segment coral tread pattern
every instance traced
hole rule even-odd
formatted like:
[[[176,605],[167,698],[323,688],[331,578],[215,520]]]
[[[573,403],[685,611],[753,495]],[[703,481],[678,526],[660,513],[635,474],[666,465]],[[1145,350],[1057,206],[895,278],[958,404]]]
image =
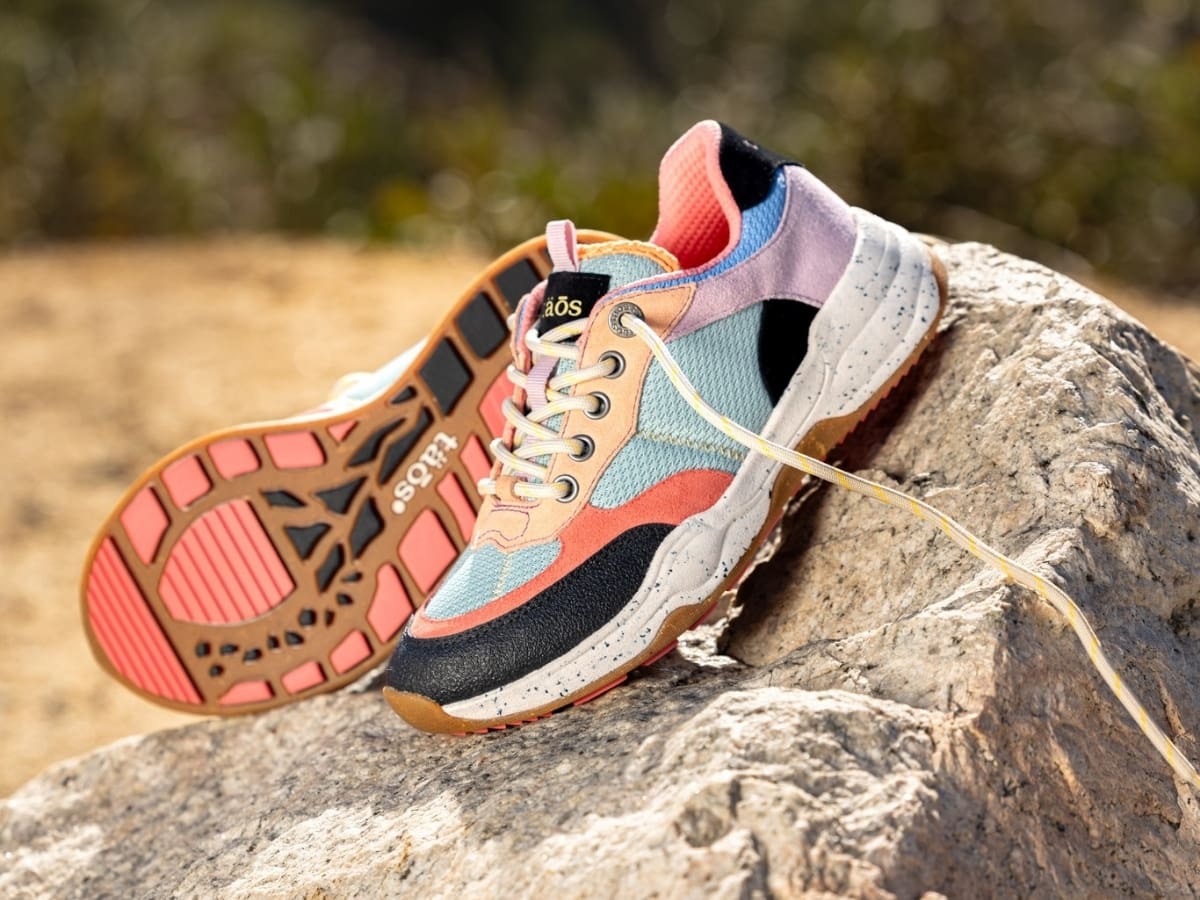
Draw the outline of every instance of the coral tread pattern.
[[[473,531],[476,519],[476,512],[458,479],[453,473],[449,473],[440,480],[436,491],[446,503],[454,518],[463,542],[469,541]]]
[[[154,490],[147,486],[137,494],[121,514],[121,522],[139,558],[145,563],[151,562],[157,553],[160,541],[169,524],[169,520]]]
[[[298,694],[325,681],[325,676],[319,663],[314,660],[309,660],[282,676],[282,682],[286,690],[291,694]]]
[[[322,465],[325,460],[324,453],[316,436],[309,431],[294,432],[264,435],[264,442],[273,461],[279,469],[308,468]]]
[[[159,591],[169,612],[176,620],[220,624],[247,620],[264,614],[282,602],[296,586],[247,501],[238,500],[213,509],[197,519],[173,547],[168,557]]]
[[[412,575],[422,593],[428,594],[457,555],[457,550],[434,510],[428,509],[421,513],[399,545],[399,556]]]
[[[260,466],[258,457],[249,441],[238,439],[231,439],[213,444],[208,449],[209,456],[220,475],[227,479],[257,471]]]
[[[351,683],[387,657],[405,622],[425,600],[470,538],[480,498],[473,483],[492,468],[485,448],[503,422],[479,410],[496,408],[508,361],[506,316],[524,293],[548,273],[549,263],[539,237],[494,261],[457,299],[403,376],[376,396],[355,405],[337,400],[294,419],[236,427],[190,443],[144,472],[100,529],[86,560],[80,593],[84,624],[94,655],[108,672],[146,698],[177,709],[210,714],[252,713]]]
[[[333,667],[339,674],[350,670],[368,657],[370,653],[370,646],[364,634],[359,631],[353,631],[342,640],[330,655],[330,661]]]
[[[120,556],[112,538],[106,538],[97,554],[88,576],[86,591],[89,603],[90,622],[102,644],[121,673],[147,692],[180,702],[197,703],[200,698]]]
[[[250,680],[236,683],[221,697],[219,702],[223,705],[240,705],[265,701],[270,699],[273,694],[269,683],[263,680]]]
[[[376,589],[367,618],[379,641],[386,642],[395,637],[414,610],[412,603],[395,568],[391,565],[386,564],[381,567],[376,576]]]
[[[167,467],[163,473],[163,481],[173,502],[177,507],[185,508],[209,491],[213,486],[197,456],[193,455],[181,459]]]
[[[339,443],[345,440],[348,435],[355,427],[358,424],[356,420],[350,420],[329,426],[327,430],[332,437]]]
[[[502,410],[503,401],[510,396],[512,388],[506,375],[501,375],[493,383],[484,397],[479,409],[480,414],[493,434],[498,435],[502,433],[505,425],[505,420]]]
[[[476,482],[489,476],[491,468],[491,460],[478,437],[473,434],[468,440],[461,454],[462,460],[472,480]]]

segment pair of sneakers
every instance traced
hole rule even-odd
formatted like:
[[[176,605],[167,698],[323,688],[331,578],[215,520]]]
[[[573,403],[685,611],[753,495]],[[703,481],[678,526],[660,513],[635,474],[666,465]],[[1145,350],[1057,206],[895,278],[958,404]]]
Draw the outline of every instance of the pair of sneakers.
[[[178,709],[221,714],[262,710],[353,682],[388,657],[385,696],[404,720],[428,731],[471,732],[527,721],[591,698],[667,652],[741,578],[804,480],[894,386],[933,337],[947,294],[945,271],[927,244],[895,225],[848,205],[805,169],[750,142],[725,126],[706,120],[683,134],[661,161],[658,225],[648,242],[626,240],[559,222],[487,266],[424,343],[373,374],[348,379],[328,404],[298,417],[230,429],[185,445],[144,473],[104,524],[88,555],[82,585],[83,618],[94,654],[109,672],[146,698]]]

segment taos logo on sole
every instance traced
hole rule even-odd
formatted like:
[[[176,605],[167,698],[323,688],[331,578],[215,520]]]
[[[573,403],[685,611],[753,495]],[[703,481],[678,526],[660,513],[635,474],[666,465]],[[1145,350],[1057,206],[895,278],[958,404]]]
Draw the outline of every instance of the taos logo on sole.
[[[399,515],[404,513],[418,491],[428,486],[437,472],[444,468],[448,461],[448,452],[456,450],[460,444],[456,438],[443,432],[438,432],[424,450],[418,459],[409,466],[403,477],[394,487],[392,509],[393,513]]]

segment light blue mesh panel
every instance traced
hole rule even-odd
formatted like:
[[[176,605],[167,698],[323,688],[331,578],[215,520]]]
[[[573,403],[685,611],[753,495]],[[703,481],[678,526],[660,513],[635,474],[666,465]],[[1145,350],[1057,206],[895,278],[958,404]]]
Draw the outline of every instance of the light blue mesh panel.
[[[468,613],[495,599],[521,587],[540,574],[556,560],[561,548],[559,541],[545,543],[507,552],[490,545],[466,549],[455,564],[445,580],[425,606],[424,613],[430,619],[447,619]]]
[[[662,265],[651,259],[638,254],[616,252],[581,261],[580,267],[581,271],[610,275],[610,291],[633,282],[663,273]]]
[[[682,470],[708,468],[734,473],[749,452],[701,419],[685,402],[656,363],[652,363],[644,384],[636,432],[602,475],[593,492],[590,502],[601,509],[622,505],[655,484]],[[761,302],[669,343],[673,355],[702,397],[719,411],[752,430],[761,431],[774,408],[762,382],[757,361],[757,345],[763,307]]]

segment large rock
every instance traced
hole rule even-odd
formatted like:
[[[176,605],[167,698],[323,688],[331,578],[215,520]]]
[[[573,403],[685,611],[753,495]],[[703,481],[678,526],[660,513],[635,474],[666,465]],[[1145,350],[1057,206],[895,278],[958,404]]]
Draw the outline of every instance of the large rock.
[[[1091,668],[1071,632],[1034,596],[1004,583],[925,524],[856,496],[825,487],[810,491],[786,523],[779,553],[747,581],[735,620],[697,631],[677,654],[594,703],[530,727],[466,739],[425,736],[406,729],[374,690],[326,697],[252,719],[208,722],[128,740],[46,772],[0,806],[0,895],[125,896],[588,896],[1003,895],[1180,895],[1200,891],[1200,811],[1193,788],[1177,782]],[[1200,711],[1200,370],[1108,303],[1048,270],[975,244],[947,248],[954,298],[939,341],[903,386],[845,450],[845,465],[923,497],[1066,588],[1083,606],[1130,685],[1194,760]]]

